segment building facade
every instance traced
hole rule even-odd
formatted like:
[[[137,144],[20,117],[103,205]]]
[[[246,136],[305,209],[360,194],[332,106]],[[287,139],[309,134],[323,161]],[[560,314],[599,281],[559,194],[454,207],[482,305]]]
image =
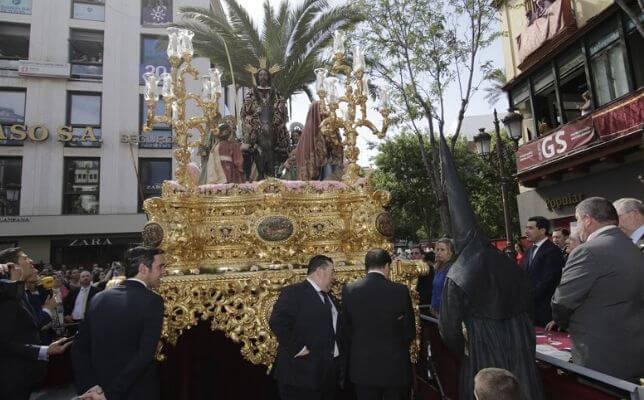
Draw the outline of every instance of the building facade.
[[[172,177],[172,133],[168,126],[155,126],[153,132],[144,135],[141,130],[144,119],[142,74],[146,72],[162,73],[169,70],[165,48],[166,27],[179,19],[179,8],[187,5],[208,7],[209,0],[0,0],[0,182],[0,247],[20,245],[37,261],[77,265],[121,259],[126,248],[140,241],[140,232],[147,220],[141,209],[143,199],[160,194],[161,182]],[[198,58],[193,63],[204,73],[210,66],[208,59]],[[188,109],[188,115],[196,115],[197,109]],[[199,82],[194,82],[193,90],[198,90]]]
[[[508,94],[510,106],[522,115],[522,137],[517,152],[517,177],[522,190],[517,199],[522,227],[530,216],[541,215],[551,220],[555,226],[574,227],[574,207],[584,198],[595,196],[605,197],[612,201],[622,197],[644,198],[643,130],[644,112],[644,39],[637,30],[635,22],[615,2],[608,0],[517,0],[499,3],[502,28],[507,34],[503,39],[507,83],[504,89]],[[644,18],[636,1],[630,1],[629,6],[642,22]]]

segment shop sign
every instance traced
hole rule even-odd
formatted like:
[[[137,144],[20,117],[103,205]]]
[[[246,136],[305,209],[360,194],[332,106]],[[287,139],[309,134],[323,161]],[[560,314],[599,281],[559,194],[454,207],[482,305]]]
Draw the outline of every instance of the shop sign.
[[[517,151],[517,171],[520,172],[527,169],[562,157],[590,143],[595,138],[595,134],[591,117],[587,117],[574,122],[570,123],[545,136],[521,146]]]
[[[574,206],[578,204],[585,198],[585,194],[576,194],[570,193],[564,196],[550,198],[546,198],[545,200],[548,210],[553,211],[565,207],[570,206]]]
[[[171,135],[165,136],[155,136],[143,134],[140,135],[136,134],[129,135],[127,134],[121,134],[120,139],[120,143],[133,144],[137,144],[141,143],[148,144],[173,144],[174,140]]]
[[[0,12],[4,13],[23,14],[30,15],[32,8],[32,0],[0,0]]]
[[[50,137],[50,131],[45,125],[33,125],[28,127],[22,124],[16,124],[9,126],[0,126],[0,144],[8,144],[3,142],[7,141],[20,142],[27,140],[34,142],[44,142]],[[89,126],[84,128],[81,135],[77,136],[73,134],[73,129],[70,125],[57,128],[56,135],[58,142],[70,142],[75,143],[80,142],[101,143],[102,139],[95,134],[94,128]]]
[[[19,217],[21,216],[16,217],[12,216],[13,217],[0,217],[0,223],[23,223],[30,222],[30,217]]]
[[[88,239],[77,239],[70,241],[68,247],[75,247],[96,246],[104,246],[113,244],[109,238],[90,238]]]

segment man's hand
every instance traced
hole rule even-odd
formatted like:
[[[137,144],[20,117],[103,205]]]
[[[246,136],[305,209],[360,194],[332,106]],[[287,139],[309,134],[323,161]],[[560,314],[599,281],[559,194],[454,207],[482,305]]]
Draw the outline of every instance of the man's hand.
[[[54,295],[49,295],[45,301],[43,305],[43,308],[48,310],[52,313],[55,309],[57,305],[56,299],[52,296]]]
[[[74,323],[74,321],[72,317],[70,316],[72,315],[67,315],[65,316],[64,317],[64,322],[67,323]]]
[[[52,343],[48,346],[47,353],[48,356],[61,354],[65,352],[67,348],[71,345],[73,341],[65,337],[62,338],[57,340]]]
[[[552,321],[551,321],[545,326],[545,330],[549,332],[555,330],[557,330],[557,326],[554,320]]]
[[[306,356],[310,354],[310,352],[306,346],[304,346],[302,350],[298,353],[296,354],[294,358],[296,358]]]
[[[106,398],[103,389],[98,385],[96,385],[80,396],[79,397],[80,400],[106,400]]]

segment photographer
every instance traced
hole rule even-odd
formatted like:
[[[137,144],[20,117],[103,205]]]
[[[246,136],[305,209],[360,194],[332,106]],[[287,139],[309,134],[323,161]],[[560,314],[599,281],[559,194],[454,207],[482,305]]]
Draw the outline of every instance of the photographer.
[[[28,400],[32,390],[44,376],[49,356],[63,353],[72,343],[66,338],[62,338],[47,346],[41,346],[40,330],[38,324],[38,313],[31,304],[25,291],[25,281],[31,280],[35,272],[32,260],[19,248],[10,248],[0,251],[0,398],[4,400]]]

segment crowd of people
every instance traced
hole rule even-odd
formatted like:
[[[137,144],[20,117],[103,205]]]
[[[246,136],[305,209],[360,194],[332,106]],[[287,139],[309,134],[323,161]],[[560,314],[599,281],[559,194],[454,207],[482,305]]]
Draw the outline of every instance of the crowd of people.
[[[550,221],[540,216],[528,218],[524,236],[533,244],[526,250],[520,264],[497,249],[478,233],[473,217],[465,216],[455,227],[455,239],[439,239],[429,253],[416,246],[409,251],[410,258],[424,261],[433,273],[418,280],[419,300],[438,321],[442,338],[449,349],[461,359],[460,399],[541,399],[543,395],[534,360],[534,326],[568,330],[572,341],[572,362],[629,381],[636,381],[644,375],[644,257],[639,245],[644,237],[644,208],[638,199],[621,199],[613,204],[596,196],[582,201],[576,208],[576,230],[572,233],[560,228],[550,235]],[[151,289],[158,288],[165,264],[161,249],[138,247],[129,250],[124,268],[116,262],[106,271],[97,266],[90,270],[38,271],[25,251],[17,247],[0,251],[0,383],[0,399],[26,400],[43,375],[48,357],[65,352],[70,346],[78,399],[158,399],[160,395],[155,356],[163,322],[163,299]],[[269,326],[279,341],[273,372],[282,399],[333,399],[344,382],[352,382],[357,399],[410,399],[413,374],[408,348],[416,336],[414,313],[409,288],[389,280],[392,258],[384,249],[372,249],[365,254],[365,277],[343,287],[341,304],[333,297],[334,261],[323,255],[313,256],[308,265],[306,280],[283,288],[270,315]]]

